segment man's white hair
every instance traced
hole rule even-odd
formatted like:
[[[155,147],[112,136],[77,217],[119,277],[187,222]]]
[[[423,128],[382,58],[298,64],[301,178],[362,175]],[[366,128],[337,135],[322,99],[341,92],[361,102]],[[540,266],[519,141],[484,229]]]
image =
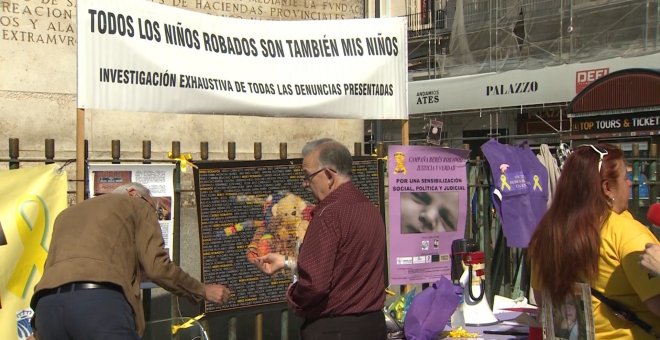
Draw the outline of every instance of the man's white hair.
[[[118,187],[111,192],[114,193],[125,193],[129,191],[130,189],[134,189],[136,191],[141,195],[145,197],[151,197],[151,195],[150,190],[143,185],[139,183],[135,182],[129,182],[131,183],[124,184]]]

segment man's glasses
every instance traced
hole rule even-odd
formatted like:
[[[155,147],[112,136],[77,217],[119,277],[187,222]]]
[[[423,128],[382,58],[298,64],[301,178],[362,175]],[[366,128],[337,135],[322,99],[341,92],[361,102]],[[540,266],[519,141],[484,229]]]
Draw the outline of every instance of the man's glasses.
[[[591,144],[584,144],[586,145],[581,145],[581,147],[589,147],[594,151],[599,154],[600,157],[598,165],[598,172],[600,173],[604,156],[608,155],[608,151],[606,150],[601,151],[593,145]]]
[[[305,173],[303,177],[303,182],[306,183],[310,183],[313,178],[314,177],[321,172],[325,170],[326,170],[337,173],[336,172],[336,171],[332,169],[326,168],[321,168],[321,169],[317,171],[310,174]]]

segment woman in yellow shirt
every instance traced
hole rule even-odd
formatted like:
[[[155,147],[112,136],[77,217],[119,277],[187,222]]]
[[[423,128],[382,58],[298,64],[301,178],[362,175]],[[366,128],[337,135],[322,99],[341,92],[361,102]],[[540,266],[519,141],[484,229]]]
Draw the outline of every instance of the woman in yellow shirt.
[[[549,297],[555,305],[559,305],[568,295],[575,282],[587,283],[607,297],[626,306],[641,319],[652,326],[656,333],[660,332],[660,279],[651,277],[639,264],[639,258],[647,243],[659,243],[653,234],[642,224],[634,219],[628,211],[628,197],[631,184],[626,175],[626,167],[622,151],[612,144],[582,145],[572,152],[565,164],[558,182],[556,194],[549,209],[539,223],[530,243],[528,251],[532,267],[532,285],[539,304],[542,296]],[[592,296],[592,302],[595,332],[598,339],[653,339],[652,335],[631,322],[617,317],[611,308]]]

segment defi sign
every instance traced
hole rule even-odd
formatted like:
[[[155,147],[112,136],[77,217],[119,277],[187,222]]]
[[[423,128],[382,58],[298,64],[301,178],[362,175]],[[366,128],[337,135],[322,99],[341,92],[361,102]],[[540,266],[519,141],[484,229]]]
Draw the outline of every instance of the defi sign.
[[[601,68],[599,69],[595,69],[580,71],[576,71],[576,94],[579,93],[591,83],[596,80],[608,74],[609,72],[609,68]]]

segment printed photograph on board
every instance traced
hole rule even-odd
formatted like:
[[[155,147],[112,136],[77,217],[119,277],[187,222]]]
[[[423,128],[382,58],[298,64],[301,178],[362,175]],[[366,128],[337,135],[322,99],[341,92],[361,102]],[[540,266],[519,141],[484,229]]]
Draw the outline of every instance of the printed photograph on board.
[[[116,188],[124,184],[131,182],[132,175],[132,171],[94,171],[94,181],[93,185],[94,191],[93,196],[97,196],[103,194],[112,192]]]
[[[548,339],[565,339],[569,340],[586,339],[595,339],[593,315],[591,305],[591,294],[589,285],[584,283],[575,283],[572,289],[572,293],[561,303],[557,305],[553,304],[551,299],[545,295],[543,299],[543,310],[544,310],[542,322],[545,333]]]
[[[407,234],[455,231],[457,230],[459,207],[459,194],[456,190],[452,192],[402,192],[400,197],[401,217],[401,234]]]

